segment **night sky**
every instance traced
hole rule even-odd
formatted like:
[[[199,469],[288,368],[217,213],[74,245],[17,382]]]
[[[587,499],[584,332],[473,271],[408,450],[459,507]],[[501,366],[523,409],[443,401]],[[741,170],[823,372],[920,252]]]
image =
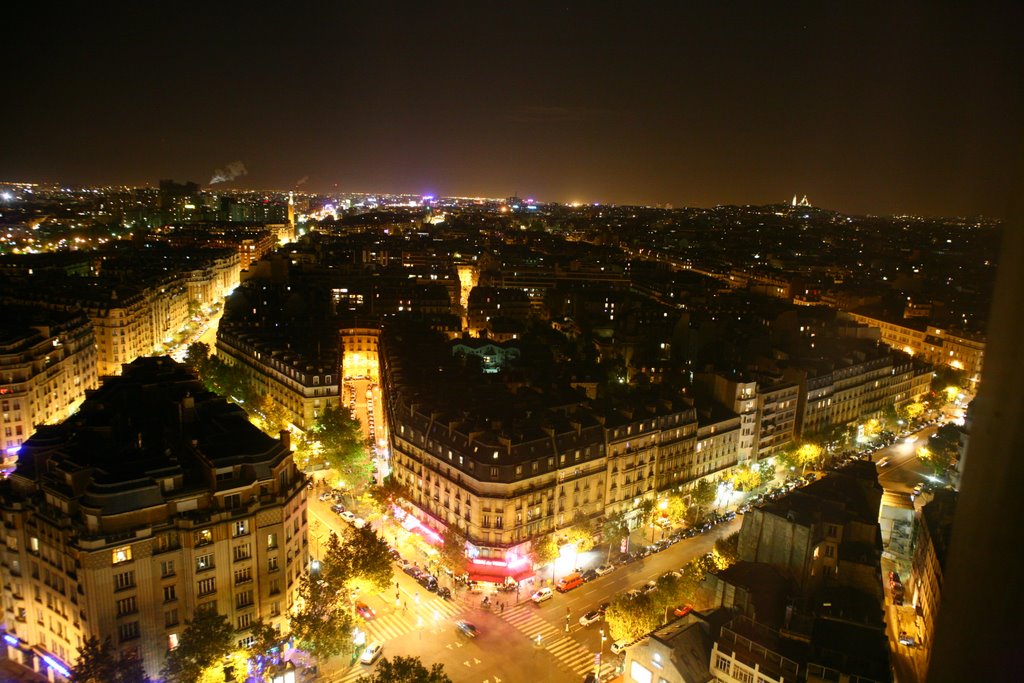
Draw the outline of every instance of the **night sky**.
[[[224,187],[505,197],[514,194],[545,200],[704,206],[788,201],[797,192],[817,205],[853,213],[1003,216],[1021,178],[1024,72],[1022,65],[1024,12],[1014,6],[845,2],[791,3],[682,2],[675,3],[337,2],[313,10],[299,5],[184,3],[134,3],[114,12],[100,3],[5,10],[1,180],[152,184],[163,177],[207,183],[215,170],[239,159],[249,173]]]

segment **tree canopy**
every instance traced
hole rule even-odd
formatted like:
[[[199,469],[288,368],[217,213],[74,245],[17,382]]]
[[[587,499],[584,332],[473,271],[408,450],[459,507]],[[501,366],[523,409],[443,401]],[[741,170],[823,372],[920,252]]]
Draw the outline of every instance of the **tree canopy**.
[[[366,481],[372,470],[372,464],[359,423],[338,407],[331,405],[324,410],[311,427],[307,435],[307,439],[319,445],[319,454],[329,466],[359,481]]]
[[[440,553],[441,564],[458,576],[467,573],[466,538],[459,529],[450,525],[442,535],[443,544]]]
[[[117,653],[109,636],[102,641],[93,635],[84,642],[77,659],[72,669],[70,679],[71,683],[150,683],[141,662],[137,657],[126,653]]]
[[[358,678],[356,683],[452,683],[450,677],[444,673],[443,666],[438,663],[433,664],[429,670],[415,657],[397,656],[392,659],[382,658],[372,673]]]
[[[306,571],[300,578],[298,603],[299,609],[290,616],[291,633],[301,647],[316,658],[322,660],[341,653],[352,646],[351,640],[353,620],[347,601],[342,598],[343,584],[339,584],[337,578],[332,578],[330,573]]]
[[[716,486],[712,482],[707,479],[701,479],[695,485],[690,488],[691,504],[696,509],[698,518],[704,510],[714,502],[717,492]]]
[[[212,610],[205,609],[197,611],[192,621],[186,621],[186,626],[180,637],[178,646],[168,652],[165,666],[162,673],[164,678],[174,683],[194,683],[199,680],[204,671],[219,662],[234,649],[234,631],[226,617]]]

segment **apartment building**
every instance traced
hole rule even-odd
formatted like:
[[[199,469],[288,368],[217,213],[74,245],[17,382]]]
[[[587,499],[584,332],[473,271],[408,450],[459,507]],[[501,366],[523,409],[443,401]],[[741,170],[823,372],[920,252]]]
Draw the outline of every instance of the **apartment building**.
[[[165,357],[137,359],[90,396],[75,416],[57,425],[44,427],[24,445],[17,471],[0,487],[0,512],[5,526],[0,565],[3,587],[3,645],[9,659],[60,681],[87,637],[110,638],[118,649],[135,651],[151,677],[157,677],[169,649],[176,647],[186,622],[199,610],[215,610],[229,619],[240,645],[249,641],[251,624],[258,617],[280,629],[295,598],[299,577],[307,562],[306,479],[293,465],[287,432],[274,440],[250,425],[242,409],[207,391],[186,368]]]
[[[32,435],[37,425],[58,422],[67,418],[89,390],[98,386],[97,353],[93,330],[88,318],[81,311],[71,312],[44,310],[19,306],[6,306],[0,328],[0,409],[3,421],[2,445],[6,464],[12,465],[20,446]]]
[[[981,335],[964,331],[942,328],[915,320],[896,322],[855,312],[845,312],[850,317],[856,321],[881,330],[881,340],[893,348],[915,356],[935,365],[945,365],[968,372],[968,377],[975,381],[979,379],[983,365],[985,346],[985,340]]]
[[[920,617],[920,625],[918,646],[924,648],[926,664],[930,657],[942,594],[943,579],[958,494],[954,491],[940,489],[934,492],[934,497],[919,509],[912,562],[912,580],[913,586],[912,603]]]
[[[341,366],[338,361],[336,345],[329,346],[316,355],[310,355],[275,337],[268,337],[249,325],[222,319],[218,329],[216,348],[218,356],[227,364],[241,369],[257,393],[270,396],[276,403],[288,411],[290,422],[303,431],[309,429],[328,406],[340,407]]]
[[[385,332],[381,339],[382,384],[388,416],[392,473],[406,488],[417,520],[438,533],[455,526],[465,534],[470,544],[470,575],[522,578],[532,541],[578,523],[622,512],[633,526],[639,523],[637,501],[654,499],[658,493],[688,482],[685,475],[693,454],[697,428],[696,413],[687,402],[663,403],[597,412],[579,402],[579,395],[523,395],[518,402],[490,382],[457,383],[454,375],[442,393],[419,370],[426,364],[433,364],[432,350],[421,344],[421,337]],[[448,345],[446,359],[454,364]]]

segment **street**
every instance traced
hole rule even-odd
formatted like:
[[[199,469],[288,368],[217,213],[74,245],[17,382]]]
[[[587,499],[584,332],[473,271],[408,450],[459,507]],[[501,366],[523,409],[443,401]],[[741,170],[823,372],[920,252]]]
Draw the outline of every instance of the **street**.
[[[578,623],[579,616],[616,596],[672,570],[677,570],[696,557],[711,551],[716,538],[739,530],[740,517],[705,534],[678,543],[661,552],[618,568],[606,575],[536,606],[529,599],[529,589],[522,590],[517,601],[516,593],[493,593],[491,609],[481,608],[483,594],[457,590],[453,601],[446,601],[429,592],[395,566],[396,590],[360,598],[376,611],[376,618],[359,625],[367,633],[367,642],[377,640],[384,644],[383,656],[407,655],[419,657],[426,666],[439,661],[455,683],[498,683],[502,681],[577,682],[595,668],[597,654],[601,651],[601,629],[606,627],[603,621],[584,628]],[[315,557],[330,531],[341,532],[346,523],[330,510],[328,504],[310,497],[311,548]],[[349,665],[349,658],[336,658],[321,668],[323,680],[335,683],[352,681],[373,667],[359,664]],[[457,632],[454,623],[461,618],[477,625],[480,634],[471,640]],[[604,641],[603,672],[610,672],[619,659],[610,652],[611,638]],[[569,612],[569,633],[565,631],[567,608]],[[440,576],[441,585],[450,585],[446,577]]]

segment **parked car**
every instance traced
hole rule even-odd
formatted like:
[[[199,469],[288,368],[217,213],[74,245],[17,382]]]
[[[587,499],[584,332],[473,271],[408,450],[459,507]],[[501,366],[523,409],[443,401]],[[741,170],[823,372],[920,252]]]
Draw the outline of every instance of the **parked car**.
[[[531,600],[536,604],[538,604],[549,599],[553,598],[553,592],[550,588],[544,587],[534,592],[531,596]]]
[[[379,641],[374,641],[367,645],[360,658],[360,662],[363,664],[373,664],[381,655],[383,646]]]
[[[590,581],[596,579],[599,575],[595,569],[588,569],[582,573],[582,577],[584,581]]]
[[[593,610],[583,615],[579,618],[579,623],[583,626],[589,626],[599,621],[603,618],[603,614],[597,610]]]
[[[610,648],[613,654],[622,654],[628,645],[628,641],[624,640],[614,641]]]
[[[366,525],[366,521],[361,517],[357,517],[351,522],[354,527],[358,529],[362,528]]]
[[[642,588],[640,589],[643,594],[647,594],[653,591],[657,588],[657,581],[651,580],[646,582]]]
[[[341,515],[346,511],[343,505],[336,503],[331,506],[331,510],[337,514]]]
[[[375,611],[365,603],[361,601],[357,601],[355,604],[355,609],[358,614],[366,620],[372,620],[375,616]]]
[[[452,595],[451,590],[447,587],[441,587],[436,591],[438,596],[446,600],[452,600]]]
[[[346,522],[353,523],[356,518],[354,514],[350,511],[342,510],[339,514]]]
[[[456,630],[462,635],[468,638],[475,638],[479,632],[477,627],[473,624],[464,620],[460,620],[456,622]]]
[[[598,576],[602,576],[607,574],[614,570],[614,566],[610,564],[603,564],[594,569]]]

